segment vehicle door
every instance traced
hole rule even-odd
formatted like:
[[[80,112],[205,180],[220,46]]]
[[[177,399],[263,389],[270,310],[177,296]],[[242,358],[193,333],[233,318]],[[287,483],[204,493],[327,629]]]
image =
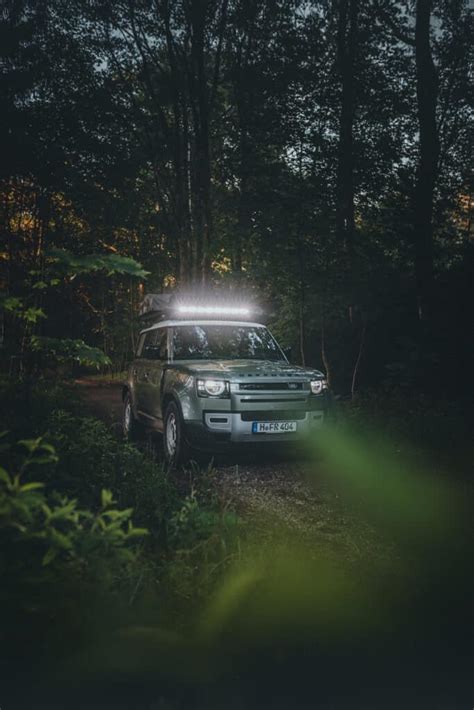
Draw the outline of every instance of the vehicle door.
[[[155,419],[162,419],[161,402],[161,385],[164,372],[164,368],[167,363],[168,357],[168,349],[167,345],[168,333],[168,328],[157,328],[149,332],[150,338],[145,340],[144,357],[145,364],[143,372],[143,411],[146,415]]]
[[[132,366],[132,376],[135,402],[138,412],[144,412],[146,392],[146,387],[148,383],[148,360],[145,354],[147,348],[155,336],[153,331],[149,331],[141,334],[139,340],[134,360]]]

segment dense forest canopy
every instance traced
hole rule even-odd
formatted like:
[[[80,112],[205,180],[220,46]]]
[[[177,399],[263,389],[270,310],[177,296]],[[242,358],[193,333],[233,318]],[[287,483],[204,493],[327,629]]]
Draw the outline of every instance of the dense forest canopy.
[[[437,388],[466,387],[473,351],[469,312],[472,295],[474,248],[471,231],[470,130],[472,91],[469,80],[472,16],[464,0],[271,0],[3,0],[0,27],[1,79],[0,175],[2,240],[3,363],[14,370],[37,337],[66,338],[100,349],[121,368],[135,346],[137,306],[144,292],[176,289],[234,292],[267,305],[273,330],[284,346],[293,346],[293,359],[324,367],[336,392],[355,393],[360,387],[386,384]]]

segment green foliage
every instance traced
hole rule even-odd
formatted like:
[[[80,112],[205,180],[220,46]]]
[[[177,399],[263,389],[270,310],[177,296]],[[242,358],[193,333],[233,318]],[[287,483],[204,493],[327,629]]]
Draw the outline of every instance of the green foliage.
[[[4,555],[15,557],[16,553],[13,544],[17,544],[25,550],[24,543],[35,542],[35,555],[40,555],[44,567],[58,558],[58,562],[93,565],[93,556],[102,562],[106,555],[116,555],[116,561],[127,562],[134,558],[127,546],[131,539],[146,535],[147,530],[134,527],[131,519],[132,509],[117,510],[112,507],[115,503],[111,492],[105,489],[101,491],[100,507],[96,513],[78,508],[77,501],[64,496],[51,495],[48,499],[43,482],[35,481],[21,482],[27,471],[34,466],[47,466],[58,462],[54,447],[40,439],[19,441],[17,446],[26,450],[26,455],[17,473],[10,474],[4,469],[0,469],[0,476],[2,488],[0,495],[0,526],[9,537],[4,542],[10,549]],[[32,559],[31,564],[36,565],[36,560]]]
[[[179,500],[175,487],[163,470],[133,446],[118,441],[103,423],[93,418],[75,416],[63,409],[53,413],[48,423],[48,438],[53,441],[61,461],[60,468],[51,471],[48,485],[77,497],[83,505],[93,506],[103,488],[111,490],[121,506],[134,508],[134,518],[139,524],[149,528],[155,538],[165,543],[167,522]]]
[[[363,322],[369,323],[358,379],[359,386],[379,386],[389,376],[430,390],[445,368],[458,378],[458,389],[470,375],[472,344],[458,304],[472,301],[472,250],[470,242],[469,125],[469,44],[473,20],[464,2],[439,3],[431,10],[437,26],[431,37],[431,52],[439,79],[436,112],[441,151],[437,167],[433,220],[436,325],[427,344],[417,316],[413,269],[413,190],[417,175],[419,119],[415,90],[417,71],[414,47],[399,40],[396,29],[412,31],[416,18],[413,2],[403,13],[398,5],[380,0],[376,9],[358,2],[353,88],[356,110],[351,120],[351,151],[339,150],[342,89],[339,44],[345,33],[335,31],[340,5],[275,2],[271,7],[212,1],[199,28],[201,40],[194,49],[187,38],[197,36],[186,4],[109,3],[102,13],[97,6],[54,0],[44,8],[25,0],[22,13],[7,4],[1,26],[9,36],[2,69],[6,87],[1,106],[1,216],[8,245],[2,253],[3,283],[9,285],[9,298],[20,299],[25,317],[21,324],[7,311],[4,341],[11,358],[23,351],[25,333],[82,340],[102,350],[122,369],[136,342],[140,280],[149,275],[150,290],[198,284],[221,285],[274,305],[274,331],[293,348],[295,359],[331,370],[338,393],[349,393]],[[338,207],[338,161],[346,156],[352,177],[355,209],[355,235],[349,267],[335,229]],[[201,72],[192,81],[182,81],[196,65],[199,47]],[[457,357],[456,348],[468,351],[466,358]]]
[[[119,274],[131,276],[135,278],[145,279],[149,273],[142,268],[141,265],[131,258],[122,256],[117,254],[93,254],[82,256],[74,254],[64,249],[50,248],[47,253],[47,256],[54,265],[54,271],[61,273],[72,279],[81,274],[93,273],[99,271],[105,271],[108,276],[115,274]]]
[[[59,655],[67,662],[58,672],[68,686],[77,681],[88,699],[96,678],[115,700],[117,687],[108,680],[126,676],[138,690],[132,705],[158,683],[173,695],[175,682],[185,686],[222,680],[227,694],[230,679],[247,675],[252,689],[268,664],[275,684],[275,662],[282,662],[286,677],[289,663],[296,673],[316,641],[323,660],[336,649],[359,648],[351,663],[367,656],[367,646],[381,641],[392,649],[395,618],[401,639],[414,622],[411,590],[422,590],[422,602],[426,606],[427,589],[443,588],[443,598],[462,581],[456,568],[440,581],[440,570],[460,556],[462,507],[454,492],[425,475],[394,450],[371,435],[367,439],[344,433],[340,427],[319,441],[325,452],[325,475],[350,507],[363,513],[394,549],[376,556],[373,545],[359,551],[356,565],[336,545],[331,557],[299,543],[293,532],[273,531],[267,542],[247,521],[247,532],[216,488],[213,471],[190,470],[191,487],[168,477],[162,468],[133,447],[117,441],[103,423],[56,409],[51,398],[45,421],[36,421],[22,440],[9,446],[6,434],[0,438],[0,448],[7,463],[0,473],[0,563],[5,581],[0,592],[0,613],[7,668],[20,656],[29,679],[28,663],[41,652],[45,665],[40,668],[48,690],[52,689],[51,667],[57,679]],[[356,525],[345,531],[358,544]],[[34,430],[46,427],[48,434],[38,438]],[[319,458],[313,476],[322,476]],[[65,404],[58,393],[54,401]]]
[[[237,520],[230,510],[222,510],[211,481],[211,472],[204,475],[194,471],[192,491],[183,498],[176,485],[176,480],[158,464],[133,446],[119,441],[103,422],[69,411],[74,401],[74,388],[52,387],[41,380],[30,387],[27,398],[21,382],[4,382],[0,394],[10,402],[1,426],[15,426],[13,440],[25,431],[32,439],[40,435],[53,444],[58,460],[42,467],[38,475],[48,495],[53,493],[77,500],[80,507],[96,511],[104,489],[110,491],[120,508],[133,509],[133,519],[136,524],[150,531],[148,543],[163,564],[166,553],[179,550],[185,560],[189,550],[194,550],[195,559],[202,559],[205,548],[211,565],[224,548],[237,534]],[[186,563],[190,578],[196,577],[194,564]]]
[[[178,614],[189,625],[191,612],[216,584],[236,554],[237,518],[214,499],[209,480],[210,472],[200,478],[197,470],[192,473],[196,481],[188,497],[160,466],[134,447],[117,440],[104,423],[66,411],[74,401],[74,388],[62,389],[41,380],[26,387],[20,381],[2,383],[1,397],[9,400],[2,424],[15,424],[15,433],[0,436],[0,448],[5,465],[0,471],[0,569],[3,583],[0,591],[1,661],[3,668],[13,668],[21,655],[24,676],[31,679],[30,663],[40,653],[48,689],[51,664],[60,657],[69,664],[74,657],[73,669],[68,666],[67,677],[81,673],[75,653],[93,657],[93,649],[115,637],[118,628],[135,624],[159,623],[165,629]],[[129,644],[142,636],[127,629],[113,644]],[[25,635],[29,638],[28,649],[23,648]],[[12,691],[17,698],[18,687]]]
[[[0,299],[0,309],[29,324],[35,324],[41,319],[46,318],[46,315],[41,308],[30,306],[32,307],[25,306],[23,300],[17,297],[9,297],[1,294]]]
[[[35,438],[43,435],[47,432],[52,414],[55,410],[67,408],[71,412],[79,412],[80,405],[78,396],[73,386],[67,386],[54,380],[41,377],[25,378],[10,378],[2,377],[0,381],[0,395],[4,403],[0,411],[0,430],[9,430],[11,441],[23,438]]]
[[[39,353],[52,363],[77,363],[77,364],[98,369],[112,364],[110,358],[99,349],[88,345],[81,340],[61,339],[42,336],[31,336],[31,348],[33,352]]]
[[[3,453],[15,467],[10,472],[0,467],[0,566],[2,577],[0,596],[0,621],[4,635],[3,640],[14,658],[18,652],[17,645],[28,628],[33,626],[36,630],[29,653],[37,653],[45,633],[54,646],[65,633],[74,644],[82,625],[91,612],[91,600],[113,598],[121,588],[133,588],[138,577],[139,546],[147,531],[133,524],[131,509],[118,509],[110,491],[103,489],[94,510],[81,507],[75,499],[51,489],[39,478],[48,479],[58,462],[54,447],[41,438],[3,445]],[[51,618],[55,618],[55,630],[49,631]],[[74,617],[69,616],[74,608]]]

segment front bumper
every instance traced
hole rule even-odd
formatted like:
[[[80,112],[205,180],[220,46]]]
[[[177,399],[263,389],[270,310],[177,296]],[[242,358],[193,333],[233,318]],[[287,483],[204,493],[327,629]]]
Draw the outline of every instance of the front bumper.
[[[332,407],[332,396],[327,390],[318,395],[311,394],[309,381],[298,378],[256,375],[230,384],[230,396],[225,398],[212,397],[204,398],[197,396],[194,382],[190,380],[180,393],[179,399],[187,438],[192,446],[199,449],[215,451],[230,445],[251,444],[285,444],[295,442],[308,436],[316,435],[323,425]],[[260,433],[253,433],[251,425],[255,422],[296,421],[296,432]]]
[[[202,449],[217,449],[224,448],[226,444],[260,444],[291,443],[318,432],[324,424],[327,412],[323,410],[313,410],[311,411],[297,411],[285,417],[285,421],[296,421],[296,431],[285,433],[253,433],[252,429],[253,421],[277,421],[271,412],[255,419],[250,418],[246,412],[204,411],[202,420],[186,421],[185,425],[189,441],[194,447]]]

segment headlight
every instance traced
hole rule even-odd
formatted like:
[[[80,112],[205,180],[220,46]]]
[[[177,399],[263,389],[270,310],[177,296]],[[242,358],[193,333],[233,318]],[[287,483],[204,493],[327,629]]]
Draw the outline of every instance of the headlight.
[[[311,390],[312,394],[318,395],[319,394],[325,390],[327,390],[327,380],[325,379],[320,379],[318,380],[314,380],[310,382]]]
[[[227,381],[210,379],[196,379],[198,396],[207,397],[229,397],[229,384]]]

